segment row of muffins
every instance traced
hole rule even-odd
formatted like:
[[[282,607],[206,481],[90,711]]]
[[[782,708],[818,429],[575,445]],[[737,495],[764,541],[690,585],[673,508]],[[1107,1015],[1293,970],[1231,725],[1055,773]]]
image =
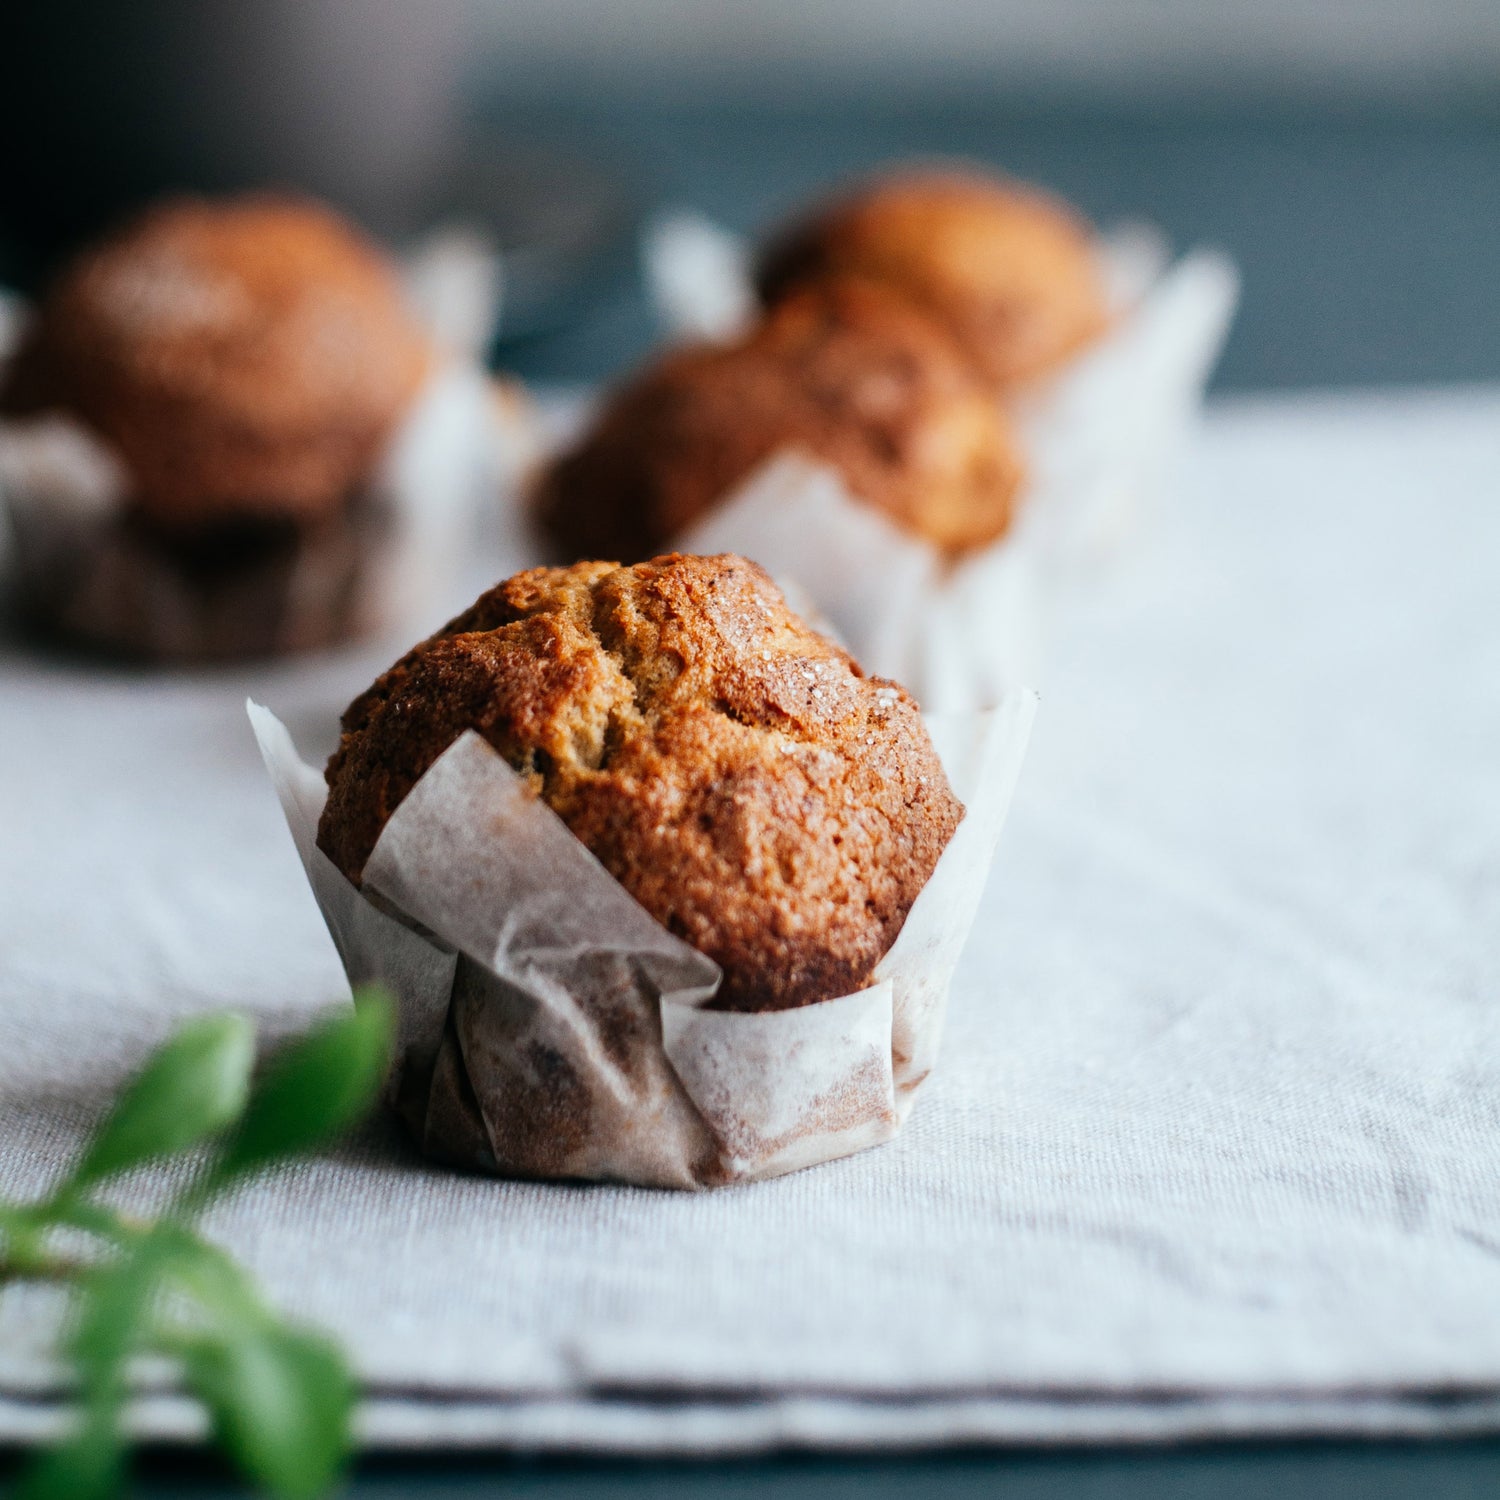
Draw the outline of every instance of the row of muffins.
[[[755,1010],[798,1005],[859,988],[889,947],[962,815],[910,696],[894,682],[864,676],[854,659],[799,621],[760,568],[740,558],[651,557],[776,450],[796,446],[838,468],[853,495],[950,555],[986,545],[1008,529],[1024,471],[1005,403],[1097,337],[1108,316],[1091,235],[1069,210],[1040,194],[970,172],[895,175],[827,206],[769,240],[756,277],[764,315],[737,341],[672,350],[623,385],[579,444],[547,466],[534,490],[537,515],[568,557],[616,559],[531,571],[504,582],[404,657],[345,711],[318,842],[354,884],[386,821],[427,768],[462,731],[477,730],[654,917],[722,964],[721,1004]],[[77,260],[44,301],[3,387],[8,414],[62,411],[110,444],[129,475],[125,524],[159,552],[210,551],[215,538],[285,535],[304,548],[323,528],[349,528],[362,513],[372,467],[430,367],[434,352],[404,304],[392,265],[352,228],[312,203],[258,200],[160,207]]]
[[[373,482],[381,459],[437,358],[386,255],[333,212],[306,200],[254,199],[163,204],[82,255],[57,278],[0,381],[0,421],[60,415],[80,427],[113,465],[116,507],[107,526],[69,510],[17,513],[24,606],[35,619],[89,642],[148,657],[210,658],[269,654],[330,644],[370,628],[370,560],[391,546],[392,520]],[[1002,538],[1015,518],[1026,470],[1008,403],[1077,354],[1107,326],[1108,309],[1094,236],[1069,208],[1037,191],[973,171],[931,169],[890,174],[821,207],[768,238],[756,270],[763,315],[737,340],[671,349],[620,386],[582,440],[543,469],[533,495],[534,515],[559,558],[645,559],[674,542],[772,454],[793,448],[837,469],[852,496],[951,558]]]
[[[647,557],[691,527],[772,454],[792,448],[837,470],[852,496],[950,557],[971,553],[1003,537],[1014,520],[1027,469],[1010,411],[1013,402],[1079,353],[1108,327],[1109,311],[1098,246],[1088,226],[1063,204],[1033,189],[973,171],[926,169],[890,174],[829,203],[768,239],[754,276],[762,315],[737,339],[672,350],[626,381],[580,443],[546,470],[536,496],[537,518],[559,552],[572,556]]]
[[[477,731],[653,917],[721,966],[717,1007],[759,1011],[798,1007],[863,989],[890,948],[964,814],[913,699],[898,683],[866,675],[851,656],[797,618],[764,570],[739,556],[656,555],[777,450],[796,447],[839,469],[853,495],[950,556],[987,545],[1009,528],[1024,473],[1006,404],[1097,338],[1108,316],[1093,237],[1066,208],[1035,192],[974,174],[928,172],[889,178],[816,212],[769,242],[757,273],[763,315],[738,339],[671,350],[622,385],[577,444],[542,472],[534,494],[537,518],[566,557],[614,558],[535,569],[506,581],[405,656],[345,711],[317,843],[353,883],[404,796],[463,731]]]
[[[535,513],[567,561],[509,578],[404,656],[345,710],[317,844],[355,887],[389,819],[436,760],[466,731],[477,732],[652,917],[721,967],[718,1007],[755,1012],[800,1007],[862,989],[891,947],[964,815],[913,698],[800,620],[763,570],[743,557],[656,555],[774,452],[796,447],[838,468],[855,497],[949,556],[988,545],[1011,526],[1025,470],[1006,404],[1097,336],[1108,316],[1090,231],[1042,195],[968,173],[895,176],[821,210],[769,241],[759,268],[763,316],[737,341],[672,351],[623,386],[579,444],[546,467],[534,491]],[[219,633],[186,632],[196,654],[242,654],[288,643],[269,624],[292,589],[286,566],[325,531],[355,537],[368,522],[372,473],[435,359],[387,260],[357,233],[314,205],[265,200],[225,205],[186,203],[158,209],[80,259],[46,297],[5,380],[0,406],[14,418],[60,412],[116,455],[125,476],[119,525],[136,562],[165,559],[208,592],[220,586],[203,559],[217,548],[283,547],[275,574],[252,562],[257,597]],[[40,614],[109,643],[171,655],[172,634],[131,627],[150,599],[83,621],[58,613],[56,570],[32,600]],[[294,644],[321,644],[349,633],[351,614],[333,610]],[[348,572],[313,579],[323,593],[354,588]]]

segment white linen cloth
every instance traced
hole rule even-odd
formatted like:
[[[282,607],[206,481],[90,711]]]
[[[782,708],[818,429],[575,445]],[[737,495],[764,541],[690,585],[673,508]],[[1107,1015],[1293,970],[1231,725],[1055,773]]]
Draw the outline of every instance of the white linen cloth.
[[[208,1225],[285,1307],[344,1338],[371,1387],[370,1440],[717,1452],[781,1442],[884,1445],[982,1439],[1146,1439],[1211,1433],[1500,1430],[1500,390],[1452,394],[1268,399],[1219,405],[1163,524],[1104,575],[1075,585],[999,864],[956,981],[940,1065],[903,1135],[883,1148],[782,1179],[700,1195],[511,1183],[454,1175],[420,1161],[383,1121],[334,1155],[279,1171],[213,1211]],[[309,752],[327,747],[334,714],[401,643],[379,649],[210,677],[104,672],[7,644],[0,656],[0,1194],[40,1192],[110,1088],[181,1015],[244,1006],[274,1038],[341,994],[340,971],[242,716],[247,692],[276,708]],[[53,1294],[12,1289],[0,1301],[0,1438],[54,1425]],[[191,1431],[191,1409],[165,1393],[140,1408],[147,1431]],[[150,1199],[146,1173],[121,1191]]]

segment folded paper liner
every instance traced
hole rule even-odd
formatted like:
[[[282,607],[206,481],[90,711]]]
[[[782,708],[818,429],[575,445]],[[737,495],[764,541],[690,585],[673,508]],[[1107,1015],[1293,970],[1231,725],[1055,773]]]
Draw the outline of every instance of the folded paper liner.
[[[1109,332],[1063,370],[1010,404],[1029,469],[1015,524],[1005,538],[955,561],[850,495],[837,471],[795,451],[775,454],[673,543],[687,553],[730,551],[752,558],[814,605],[867,669],[903,682],[929,711],[963,711],[986,707],[1012,687],[1042,681],[1050,612],[1072,576],[1092,566],[1144,522],[1201,401],[1204,386],[1228,329],[1239,289],[1234,265],[1217,251],[1195,250],[1171,265],[1162,237],[1147,226],[1119,230],[1100,241],[1101,270],[1117,315]],[[694,216],[677,213],[648,231],[644,257],[656,304],[679,336],[716,340],[734,336],[754,313],[748,250],[724,231]]]
[[[380,980],[398,996],[401,1023],[388,1097],[427,1154],[453,1163],[510,1176],[604,1180],[688,1190],[778,1175],[877,1145],[895,1135],[935,1062],[949,985],[976,909],[1022,761],[1036,702],[1033,693],[1015,690],[985,713],[931,717],[928,730],[966,814],[867,989],[796,1009],[752,1014],[706,1008],[721,979],[717,966],[651,918],[478,734],[465,731],[428,770],[389,818],[357,889],[315,845],[326,789],[321,775],[301,761],[286,729],[266,708],[246,706],[305,871],[351,983]]]
[[[1023,516],[1009,539],[952,563],[927,542],[903,532],[872,507],[851,497],[837,470],[790,450],[764,463],[724,501],[673,542],[677,550],[699,554],[736,553],[761,563],[805,613],[815,613],[870,673],[903,683],[930,712],[971,712],[998,702],[1007,691],[1041,680],[1048,601],[1043,553],[1029,516]]]

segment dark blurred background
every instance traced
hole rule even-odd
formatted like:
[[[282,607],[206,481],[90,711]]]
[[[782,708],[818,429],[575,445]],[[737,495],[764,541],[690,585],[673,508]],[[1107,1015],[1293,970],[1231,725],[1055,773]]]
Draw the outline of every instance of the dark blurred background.
[[[137,201],[163,189],[295,182],[330,196],[400,243],[442,217],[478,222],[504,245],[511,297],[496,359],[536,380],[595,380],[639,355],[657,335],[638,275],[635,229],[660,207],[696,207],[734,228],[754,230],[824,184],[892,157],[957,152],[1051,184],[1105,224],[1129,215],[1155,219],[1179,246],[1205,240],[1231,249],[1245,273],[1244,306],[1218,377],[1225,389],[1500,379],[1500,4],[1495,0],[1049,0],[777,0],[742,6],[684,0],[6,0],[0,55],[0,281],[34,288],[58,254]]]

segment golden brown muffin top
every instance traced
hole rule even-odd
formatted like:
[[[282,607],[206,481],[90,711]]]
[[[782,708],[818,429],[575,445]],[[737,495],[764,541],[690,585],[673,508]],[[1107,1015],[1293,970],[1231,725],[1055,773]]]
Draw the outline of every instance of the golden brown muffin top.
[[[747,337],[734,345],[683,348],[650,365],[614,395],[582,442],[544,474],[536,502],[543,526],[571,554],[641,558],[673,540],[779,449],[796,449],[839,469],[852,494],[945,551],[960,552],[992,542],[1010,523],[1024,470],[1007,420],[990,393],[939,325],[877,285],[849,280],[823,283],[786,298]]]
[[[329,794],[318,832],[319,847],[356,883],[388,817],[434,760],[467,728],[481,733],[648,912],[723,968],[718,1005],[747,1010],[790,1008],[854,991],[868,983],[962,816],[913,700],[896,684],[863,676],[854,660],[798,619],[760,567],[735,556],[694,557],[673,554],[627,568],[603,562],[535,569],[508,579],[390,669],[345,711],[341,744],[326,768]]]
[[[116,448],[135,482],[134,501],[144,514],[168,524],[191,524],[223,514],[308,516],[329,510],[363,479],[421,380],[429,358],[426,340],[405,305],[394,269],[374,246],[332,211],[310,202],[264,196],[220,201],[182,200],[159,205],[72,262],[49,290],[19,358],[6,403],[13,409],[69,409]]]
[[[1006,389],[1048,373],[1103,332],[1108,320],[1106,293],[1091,228],[1067,206],[1037,189],[971,169],[933,168],[893,172],[827,204],[776,236],[763,254],[757,279],[762,295],[769,305],[828,276],[855,275],[877,280],[903,294],[944,323],[991,381]]]

